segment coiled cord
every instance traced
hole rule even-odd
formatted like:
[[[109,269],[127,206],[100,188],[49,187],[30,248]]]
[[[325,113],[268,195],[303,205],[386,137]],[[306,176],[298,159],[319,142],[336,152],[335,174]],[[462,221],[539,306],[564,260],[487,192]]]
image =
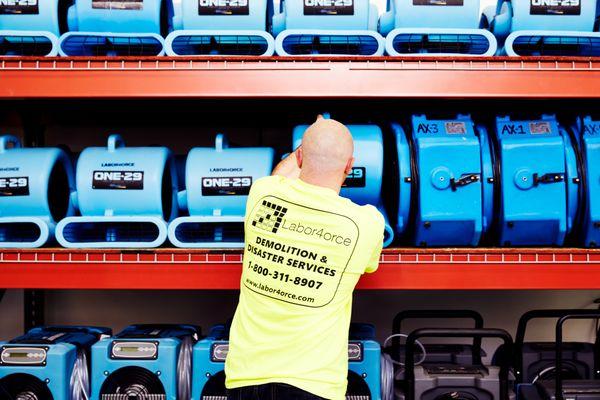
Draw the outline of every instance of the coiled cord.
[[[187,400],[191,399],[192,368],[192,360],[193,340],[191,336],[187,336],[182,339],[177,364],[177,385],[178,393],[177,398],[181,400]]]
[[[86,353],[83,349],[78,349],[71,376],[70,381],[71,400],[89,400],[90,383],[88,366]]]
[[[390,354],[384,351],[388,348],[390,340],[397,337],[407,338],[409,336],[405,334],[394,334],[387,337],[383,344],[381,360],[381,392],[382,400],[394,400],[395,392],[394,394],[395,384],[395,364],[403,368],[405,364],[398,360],[394,360]],[[426,360],[426,350],[424,346],[420,341],[416,340],[415,342],[419,347],[422,353],[421,359],[415,363],[415,367],[421,364]]]

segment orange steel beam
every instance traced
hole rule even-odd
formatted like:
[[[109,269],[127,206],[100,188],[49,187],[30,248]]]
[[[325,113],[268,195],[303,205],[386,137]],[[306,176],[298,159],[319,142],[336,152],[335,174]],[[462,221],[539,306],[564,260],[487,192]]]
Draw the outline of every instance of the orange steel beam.
[[[268,58],[264,59],[216,58],[194,58],[186,59],[161,57],[136,59],[89,58],[15,59],[5,58],[0,60],[0,99],[41,98],[339,98],[518,98],[600,98],[600,62],[594,59],[502,58],[446,58],[426,59],[381,57],[369,59],[354,58],[344,59]]]
[[[76,251],[60,249],[19,250],[0,250],[0,288],[73,289],[238,289],[241,270],[241,253],[233,251],[197,251],[170,249],[143,252],[129,251]],[[407,290],[452,289],[468,290],[491,289],[600,289],[600,254],[599,250],[563,249],[388,249],[382,255],[379,272],[364,276],[359,283],[359,289],[398,289]]]

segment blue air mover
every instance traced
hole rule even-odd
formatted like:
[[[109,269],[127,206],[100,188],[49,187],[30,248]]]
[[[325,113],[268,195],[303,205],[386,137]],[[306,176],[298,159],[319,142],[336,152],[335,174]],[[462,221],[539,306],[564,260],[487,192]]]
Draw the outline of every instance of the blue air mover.
[[[360,324],[352,324],[350,331],[350,338],[348,350],[349,362],[348,387],[346,399],[351,400],[381,400],[381,395],[381,350],[379,345],[376,341],[373,326]],[[224,324],[213,327],[208,337],[198,342],[193,348],[192,400],[227,400],[225,385],[224,365],[229,349],[229,330]]]
[[[430,119],[422,115],[414,115],[412,119],[410,141],[413,152],[411,160],[412,164],[412,207],[414,231],[412,237],[413,242],[420,246],[476,246],[491,224],[493,211],[493,171],[491,159],[491,149],[487,132],[483,126],[476,126],[469,115],[459,115],[453,119]]]
[[[581,172],[584,190],[583,203],[580,207],[582,212],[582,217],[580,231],[582,241],[585,246],[596,247],[600,244],[600,164],[598,161],[600,158],[600,121],[596,120],[589,116],[578,120],[574,130],[575,136],[579,146],[579,152],[581,159]]]
[[[110,336],[111,332],[108,328],[64,326],[49,326],[34,328],[24,335],[5,343],[0,343],[0,397],[4,400],[83,400],[89,398],[89,368],[88,359],[91,346],[103,337]]]
[[[6,0],[0,2],[0,56],[54,56],[58,53],[59,17],[58,0]]]
[[[68,9],[68,25],[69,31],[61,36],[59,43],[59,53],[64,56],[155,56],[164,54],[164,41],[161,35],[161,13],[165,10],[167,15],[172,15],[172,5],[171,0],[76,0]]]
[[[480,12],[480,0],[389,0],[389,11],[380,18],[380,32],[386,36],[386,52],[392,56],[455,55],[486,56],[493,56],[497,49],[497,41],[493,34],[487,30],[482,28],[485,24]]]
[[[280,10],[273,18],[273,32],[276,36],[275,48],[278,55],[285,56],[375,56],[382,55],[384,50],[384,40],[377,31],[378,21],[378,14],[377,7],[366,0],[282,0]]]
[[[185,170],[186,190],[179,193],[179,203],[181,208],[189,211],[190,216],[178,217],[169,226],[169,239],[176,247],[227,247],[242,248],[244,243],[244,218],[247,198],[251,185],[255,180],[270,174],[273,168],[274,150],[270,148],[229,148],[225,135],[219,134],[216,138],[215,148],[193,148],[187,158]]]
[[[272,36],[268,33],[273,13],[273,4],[271,0],[183,0],[175,10],[175,15],[173,19],[173,32],[166,37],[166,54],[172,56],[207,55],[234,56],[271,56],[274,52],[274,41]]]
[[[158,247],[167,239],[167,222],[177,215],[177,185],[176,170],[172,153],[166,147],[140,147],[126,148],[120,135],[111,135],[108,140],[108,147],[89,147],[80,154],[77,164],[76,173],[77,193],[72,196],[83,216],[64,218],[57,226],[56,237],[61,246],[72,248],[89,248]]]
[[[191,375],[192,349],[200,334],[200,328],[190,325],[132,325],[113,337],[98,342],[92,348],[92,399],[99,400],[167,400],[190,399],[191,391]]]
[[[498,190],[496,215],[498,228],[499,244],[506,246],[548,245],[562,245],[574,226],[578,208],[580,184],[576,154],[570,137],[553,115],[543,115],[540,119],[520,120],[500,116],[496,120],[495,160],[496,188]]]
[[[511,56],[600,56],[600,33],[596,32],[595,26],[598,14],[597,0],[499,0],[496,9],[496,15],[491,25],[493,31],[500,40],[504,40],[504,46],[503,53]]]
[[[352,135],[354,142],[354,165],[341,190],[340,195],[348,198],[360,205],[370,204],[377,207],[384,216],[386,221],[384,237],[384,247],[390,245],[394,238],[394,231],[389,223],[382,199],[382,179],[384,166],[383,133],[380,127],[376,125],[370,124],[368,125],[346,125]],[[293,129],[293,148],[297,148],[301,143],[305,131],[309,125],[299,125]]]
[[[39,247],[54,239],[54,232],[57,221],[76,212],[70,199],[75,189],[75,181],[72,164],[68,156],[63,150],[56,148],[21,148],[20,140],[12,135],[0,136],[0,247],[25,248]]]

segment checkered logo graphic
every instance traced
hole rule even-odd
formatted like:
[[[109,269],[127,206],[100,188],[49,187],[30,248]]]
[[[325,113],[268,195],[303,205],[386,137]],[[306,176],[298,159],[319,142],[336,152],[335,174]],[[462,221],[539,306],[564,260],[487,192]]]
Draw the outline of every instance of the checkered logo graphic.
[[[274,233],[277,233],[283,218],[287,212],[287,208],[278,205],[265,200],[263,200],[254,217],[251,225],[260,229]]]

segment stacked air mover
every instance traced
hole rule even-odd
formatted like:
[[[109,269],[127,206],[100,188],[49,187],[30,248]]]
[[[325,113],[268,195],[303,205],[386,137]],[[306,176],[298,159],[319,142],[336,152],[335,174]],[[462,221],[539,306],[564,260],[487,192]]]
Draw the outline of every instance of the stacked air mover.
[[[111,332],[108,328],[64,326],[46,326],[32,329],[24,335],[5,343],[0,343],[0,397],[4,400],[86,400],[90,398],[89,377],[89,363],[90,349],[94,343],[106,336],[110,336]]]
[[[200,328],[190,325],[131,325],[115,336],[96,343],[92,349],[92,399],[105,400],[127,400],[136,399],[159,400],[189,399],[191,394],[191,374],[192,348],[200,336]]]
[[[0,247],[23,248],[39,247],[54,240],[54,233],[57,222],[74,214],[75,210],[71,201],[71,196],[75,189],[74,173],[70,157],[60,148],[22,148],[19,140],[13,136],[0,136]]]
[[[126,147],[120,135],[110,135],[107,147],[93,147],[85,149],[79,156],[76,171],[77,191],[73,198],[82,216],[64,218],[57,226],[57,239],[62,246],[72,248],[114,248],[133,247],[144,248],[160,246],[167,238],[167,223],[177,215],[177,180],[174,159],[170,150],[164,147]]]

